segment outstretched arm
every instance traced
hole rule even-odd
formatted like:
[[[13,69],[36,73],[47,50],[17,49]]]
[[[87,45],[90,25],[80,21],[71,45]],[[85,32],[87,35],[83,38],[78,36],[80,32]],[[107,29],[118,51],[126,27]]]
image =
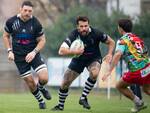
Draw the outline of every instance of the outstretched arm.
[[[109,36],[108,37],[108,38],[105,43],[108,45],[108,52],[106,56],[105,57],[106,62],[110,63],[112,59],[112,57],[113,51],[115,47],[115,43],[113,39]]]
[[[103,74],[102,80],[105,81],[109,75],[110,75],[112,71],[119,61],[122,55],[122,52],[118,50],[119,51],[115,51],[117,52],[115,53],[112,59],[112,61],[110,65],[110,69],[108,71],[104,76]]]

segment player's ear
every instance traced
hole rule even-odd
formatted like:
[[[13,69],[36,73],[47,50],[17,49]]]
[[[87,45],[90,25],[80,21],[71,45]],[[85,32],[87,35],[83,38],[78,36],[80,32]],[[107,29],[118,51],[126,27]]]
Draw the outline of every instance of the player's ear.
[[[22,7],[20,7],[19,11],[21,12],[22,11]]]
[[[119,26],[118,25],[118,30],[121,35],[124,30]]]
[[[79,31],[80,30],[79,25],[76,25],[76,27]]]

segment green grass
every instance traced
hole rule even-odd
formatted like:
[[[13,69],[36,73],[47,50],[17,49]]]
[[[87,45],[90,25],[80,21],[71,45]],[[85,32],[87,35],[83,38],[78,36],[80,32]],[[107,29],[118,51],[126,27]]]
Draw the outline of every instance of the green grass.
[[[71,90],[69,95],[66,101],[65,105],[65,109],[61,113],[130,113],[130,109],[132,106],[132,102],[124,97],[122,95],[122,97],[121,101],[119,95],[114,95],[116,94],[111,95],[111,96],[110,100],[107,100],[106,95],[103,93],[102,95],[101,91],[92,91],[92,92],[89,96],[89,101],[91,105],[91,110],[87,110],[82,108],[83,107],[79,105],[78,102],[80,96],[81,90]],[[30,93],[12,94],[0,94],[0,113],[55,113],[53,112],[55,111],[51,111],[50,109],[57,104],[58,99],[58,95],[56,90],[53,90],[52,93],[53,98],[49,101],[46,101],[47,107],[47,109],[43,110],[41,110],[38,108],[38,104]],[[150,98],[148,96],[144,95],[144,98],[150,107]],[[149,106],[148,108],[140,112],[141,113],[150,113],[150,108]],[[55,112],[56,113],[60,113],[61,112]]]

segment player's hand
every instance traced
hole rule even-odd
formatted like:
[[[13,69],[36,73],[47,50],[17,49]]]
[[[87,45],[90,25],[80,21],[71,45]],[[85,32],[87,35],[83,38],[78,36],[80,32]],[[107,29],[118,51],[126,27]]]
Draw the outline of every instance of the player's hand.
[[[29,53],[28,53],[26,57],[25,58],[26,62],[29,63],[35,58],[36,53],[33,51]]]
[[[104,60],[108,63],[110,63],[112,60],[112,54],[108,54],[102,59]]]
[[[10,61],[14,61],[14,54],[11,50],[8,54],[8,60]]]
[[[105,81],[108,77],[109,75],[110,77],[111,72],[109,70],[107,73],[102,76],[102,81]]]

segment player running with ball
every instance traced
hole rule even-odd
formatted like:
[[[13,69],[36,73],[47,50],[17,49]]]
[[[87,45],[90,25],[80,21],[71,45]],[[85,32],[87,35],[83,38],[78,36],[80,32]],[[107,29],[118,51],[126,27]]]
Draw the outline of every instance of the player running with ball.
[[[88,69],[89,73],[90,76],[88,78],[85,83],[85,87],[84,88],[81,96],[79,100],[79,104],[83,106],[84,108],[89,109],[92,107],[88,104],[87,96],[90,92],[94,86],[96,82],[97,77],[101,66],[102,60],[102,59],[99,47],[100,42],[102,42],[108,45],[108,52],[106,56],[106,61],[109,62],[110,62],[112,58],[112,54],[115,44],[115,43],[109,36],[102,32],[96,29],[92,28],[89,24],[89,20],[87,17],[83,16],[80,16],[76,18],[77,29],[73,30],[60,47],[59,52],[60,55],[81,55],[77,57],[74,57],[68,67],[68,68],[64,74],[63,80],[60,87],[59,92],[59,100],[58,104],[51,110],[63,110],[65,101],[68,94],[69,87],[74,80],[82,73],[85,67]],[[77,50],[74,50],[70,49],[72,42],[79,38],[83,41],[84,45],[84,47]]]

